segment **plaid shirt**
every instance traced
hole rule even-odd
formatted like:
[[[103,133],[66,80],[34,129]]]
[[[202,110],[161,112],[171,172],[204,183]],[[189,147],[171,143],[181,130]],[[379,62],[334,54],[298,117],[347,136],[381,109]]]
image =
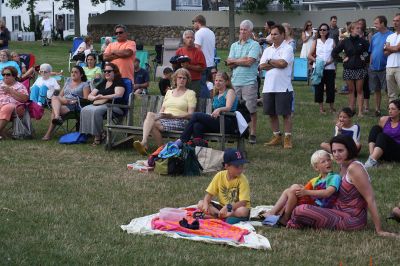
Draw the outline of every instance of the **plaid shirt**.
[[[5,92],[2,87],[4,86],[8,86],[2,81],[0,81],[0,106],[2,106],[11,103],[18,104],[16,103],[20,103],[9,94],[5,93]],[[17,82],[13,84],[15,85],[10,86],[12,89],[18,92],[23,94],[28,95],[28,92],[24,85],[18,82]]]

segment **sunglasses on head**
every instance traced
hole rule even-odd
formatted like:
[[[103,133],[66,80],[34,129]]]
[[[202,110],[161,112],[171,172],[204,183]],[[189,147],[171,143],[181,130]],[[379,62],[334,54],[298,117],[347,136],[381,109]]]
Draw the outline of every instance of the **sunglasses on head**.
[[[104,70],[104,73],[110,73],[114,71],[115,70]]]
[[[4,73],[2,73],[2,76],[12,76],[12,73],[8,72]]]
[[[115,32],[115,35],[119,35],[124,33],[124,31],[119,31]]]

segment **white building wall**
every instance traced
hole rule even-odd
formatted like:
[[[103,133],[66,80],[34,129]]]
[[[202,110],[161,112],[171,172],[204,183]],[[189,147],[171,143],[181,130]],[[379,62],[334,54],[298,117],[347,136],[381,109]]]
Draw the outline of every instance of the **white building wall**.
[[[171,11],[171,0],[125,0],[125,6],[119,7],[110,1],[93,6],[90,0],[80,0],[80,30],[82,35],[87,35],[87,29],[89,14],[94,14],[96,13],[101,14],[109,10],[146,11]],[[69,27],[74,22],[68,23],[73,17],[67,15],[72,15],[74,11],[65,9],[60,10],[61,4],[60,2],[52,0],[39,0],[36,7],[35,14],[41,17],[47,14],[52,22],[53,13],[52,8],[54,1],[54,21],[56,21],[56,15],[65,15],[65,20],[66,28],[65,26],[64,36],[70,35],[74,35],[74,29]],[[12,9],[2,2],[0,9],[0,16],[4,18],[8,29],[12,32],[12,16],[21,16],[21,29],[24,23],[27,27],[29,24],[29,14],[26,10],[27,6],[25,3],[21,8],[16,9]]]

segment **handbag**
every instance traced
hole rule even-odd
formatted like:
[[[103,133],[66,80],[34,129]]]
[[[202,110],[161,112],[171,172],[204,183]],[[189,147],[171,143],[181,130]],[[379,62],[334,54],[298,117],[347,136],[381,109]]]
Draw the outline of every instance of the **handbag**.
[[[35,102],[31,101],[28,104],[29,113],[31,117],[32,118],[36,120],[40,120],[42,117],[44,113],[44,107]]]
[[[71,132],[73,133],[68,133],[60,137],[59,142],[61,144],[79,144],[86,143],[87,141],[87,135],[79,132]]]
[[[155,172],[161,175],[182,175],[184,171],[184,165],[185,163],[181,157],[168,157],[170,158],[163,159],[159,159],[155,161],[155,165],[154,172]]]
[[[15,139],[28,139],[32,138],[33,134],[33,129],[32,125],[28,108],[25,108],[25,111],[23,116],[21,119],[18,115],[14,118],[13,123],[13,129],[12,138]]]
[[[203,172],[206,173],[210,172],[214,172],[222,170],[223,164],[223,159],[224,151],[216,150],[211,148],[205,147],[196,146],[195,148],[195,152],[198,160],[200,164],[203,168]]]
[[[109,99],[100,99],[93,101],[93,105],[97,106],[98,105],[102,105],[108,102]]]

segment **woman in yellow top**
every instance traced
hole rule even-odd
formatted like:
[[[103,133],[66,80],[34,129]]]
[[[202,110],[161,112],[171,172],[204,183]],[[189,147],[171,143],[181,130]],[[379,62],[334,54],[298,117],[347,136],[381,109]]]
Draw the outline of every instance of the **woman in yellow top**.
[[[196,106],[196,99],[195,92],[187,88],[187,86],[191,81],[191,77],[189,71],[183,68],[179,68],[174,74],[172,78],[174,89],[167,91],[161,108],[159,113],[148,112],[143,125],[143,136],[142,141],[134,141],[134,147],[140,154],[145,155],[147,154],[148,140],[150,133],[155,139],[157,146],[162,145],[162,137],[161,132],[164,131],[179,130],[177,131],[183,130],[194,111]]]

